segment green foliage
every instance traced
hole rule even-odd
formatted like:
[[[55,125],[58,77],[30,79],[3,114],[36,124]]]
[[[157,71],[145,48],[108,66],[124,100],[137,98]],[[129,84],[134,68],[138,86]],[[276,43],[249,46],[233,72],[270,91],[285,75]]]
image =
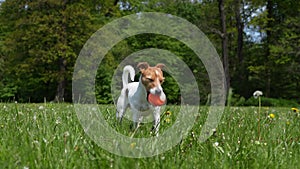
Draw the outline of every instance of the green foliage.
[[[5,37],[3,50],[4,54],[7,59],[7,66],[9,70],[6,76],[16,79],[14,84],[18,90],[16,98],[20,101],[31,97],[33,101],[42,101],[45,96],[50,100],[53,99],[56,91],[56,86],[61,78],[68,78],[70,83],[74,62],[82,46],[87,38],[91,33],[90,16],[89,11],[85,9],[83,2],[79,0],[68,3],[49,1],[30,2],[20,1],[16,7],[16,2],[12,0],[7,0],[1,6],[1,18],[7,27],[11,27],[11,32]],[[64,72],[60,67],[60,60],[63,60],[66,70]]]
[[[7,100],[13,100],[15,96],[15,95],[17,92],[17,87],[15,85],[9,84],[0,84],[0,98],[1,98],[6,101]]]
[[[296,79],[299,79],[299,72],[295,65],[300,66],[299,59],[295,59],[299,56],[298,50],[299,38],[300,40],[299,29],[300,20],[296,11],[299,11],[300,3],[295,1],[278,1],[268,1],[266,3],[274,5],[268,9],[264,10],[258,15],[254,16],[251,21],[251,24],[257,27],[259,32],[263,34],[261,43],[257,43],[250,46],[250,54],[246,62],[246,66],[249,71],[249,85],[256,84],[256,89],[260,88],[264,89],[267,97],[291,99],[299,98],[299,92],[298,94],[299,85]],[[290,9],[295,9],[293,10],[286,10],[288,5]]]
[[[271,107],[299,107],[300,105],[298,104],[300,103],[295,100],[289,100],[277,98],[271,98],[261,97],[261,104],[262,106]],[[234,96],[233,97],[231,103],[232,106],[258,106],[258,100],[253,97],[246,99],[243,97],[236,95]]]
[[[266,98],[262,97],[261,100],[262,107],[263,106],[267,106],[284,107],[298,107],[299,105],[299,103],[295,102],[297,101],[282,99]],[[245,106],[253,106],[257,105],[257,100],[253,98],[248,99],[245,103]]]
[[[43,102],[44,98],[52,101],[57,94],[58,85],[64,78],[66,82],[64,97],[65,101],[71,101],[72,95],[71,90],[73,66],[82,47],[91,34],[114,19],[130,14],[141,12],[159,12],[171,14],[186,19],[201,29],[207,36],[215,47],[218,53],[222,53],[221,43],[222,37],[218,4],[217,0],[191,1],[163,0],[145,1],[129,0],[125,1],[97,0],[54,1],[48,0],[34,2],[23,0],[5,0],[0,4],[0,100],[12,100],[12,96],[19,101]],[[243,1],[230,0],[225,2],[226,24],[228,37],[229,63],[231,86],[236,94],[247,100],[255,89],[261,89],[267,97],[289,99],[295,100],[299,99],[300,83],[300,63],[299,56],[300,22],[299,18],[300,2],[291,0],[283,1],[276,0],[268,1],[249,0]],[[155,48],[168,50],[183,60],[189,67],[197,80],[202,104],[209,102],[207,97],[210,92],[210,83],[205,67],[193,52],[184,44],[172,38],[160,35],[144,34],[128,38],[116,45],[106,56],[103,63],[99,66],[96,78],[95,94],[89,92],[90,96],[96,95],[98,103],[112,103],[111,85],[113,73],[123,59],[134,52],[149,48]],[[168,95],[169,103],[180,104],[180,91],[176,81],[166,73],[166,80],[164,87]],[[239,12],[244,30],[243,37],[242,56],[237,55],[238,42],[237,11]],[[83,77],[90,72],[81,72]],[[256,39],[250,36],[249,33],[255,34]],[[142,60],[135,60],[131,63],[136,63]],[[170,59],[170,63],[175,61]]]
[[[101,63],[99,66],[98,71],[96,77],[96,99],[98,103],[103,104],[113,103],[113,99],[111,91],[111,87],[113,74],[117,64],[113,57],[111,53],[108,53],[105,58]]]

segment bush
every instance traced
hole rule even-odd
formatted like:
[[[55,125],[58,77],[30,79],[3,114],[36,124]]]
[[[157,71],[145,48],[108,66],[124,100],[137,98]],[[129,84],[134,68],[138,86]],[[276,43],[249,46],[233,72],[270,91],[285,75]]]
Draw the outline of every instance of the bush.
[[[299,107],[299,105],[296,101],[292,100],[281,99],[271,98],[261,97],[261,104],[262,106],[277,107]],[[234,99],[239,101],[235,102],[234,106],[258,106],[258,99],[256,99],[252,97],[248,99],[247,100],[242,97],[243,98],[238,99]]]

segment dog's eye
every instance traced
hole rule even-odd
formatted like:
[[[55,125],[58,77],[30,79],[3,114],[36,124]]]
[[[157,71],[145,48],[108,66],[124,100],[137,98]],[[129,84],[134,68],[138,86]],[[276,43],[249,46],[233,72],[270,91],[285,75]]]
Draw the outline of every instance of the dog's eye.
[[[150,78],[147,78],[148,81],[153,82],[154,80]]]
[[[161,84],[162,82],[163,84],[164,80],[159,80]]]

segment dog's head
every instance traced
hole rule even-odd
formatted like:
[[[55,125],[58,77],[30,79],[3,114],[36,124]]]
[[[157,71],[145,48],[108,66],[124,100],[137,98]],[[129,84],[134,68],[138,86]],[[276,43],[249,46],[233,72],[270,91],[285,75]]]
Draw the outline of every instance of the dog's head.
[[[150,65],[146,62],[140,62],[137,66],[139,69],[141,73],[141,81],[145,87],[148,93],[149,91],[151,94],[160,95],[163,91],[161,85],[164,81],[164,78],[162,70],[165,66],[165,65],[160,63],[153,67],[149,66]]]

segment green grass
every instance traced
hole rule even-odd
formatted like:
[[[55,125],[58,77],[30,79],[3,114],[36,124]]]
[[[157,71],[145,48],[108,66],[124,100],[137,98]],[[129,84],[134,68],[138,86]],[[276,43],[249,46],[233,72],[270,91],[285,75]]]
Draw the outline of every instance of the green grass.
[[[258,134],[258,123],[257,107],[238,107],[226,108],[218,128],[214,134],[209,139],[202,143],[198,141],[203,123],[208,110],[208,107],[201,107],[199,115],[193,128],[189,133],[187,137],[170,150],[164,153],[153,157],[145,158],[128,158],[115,155],[108,152],[102,149],[85,134],[78,120],[72,104],[20,104],[0,104],[0,168],[120,168],[238,168],[296,168],[300,166],[300,117],[298,116],[288,108],[272,108],[264,107],[261,109],[260,122],[260,131]],[[161,129],[162,132],[173,124],[176,118],[176,114],[179,110],[177,106],[166,107],[172,112],[170,117],[162,116]],[[105,117],[111,126],[115,126],[115,116],[114,107],[110,105],[101,105],[100,108],[104,113]],[[151,137],[150,132],[151,124],[145,124],[138,129],[135,137]],[[125,120],[122,126],[117,126],[116,130],[125,135],[131,135],[130,124],[130,120]],[[275,115],[274,119],[267,117],[271,113]],[[170,119],[169,124],[166,118]]]

